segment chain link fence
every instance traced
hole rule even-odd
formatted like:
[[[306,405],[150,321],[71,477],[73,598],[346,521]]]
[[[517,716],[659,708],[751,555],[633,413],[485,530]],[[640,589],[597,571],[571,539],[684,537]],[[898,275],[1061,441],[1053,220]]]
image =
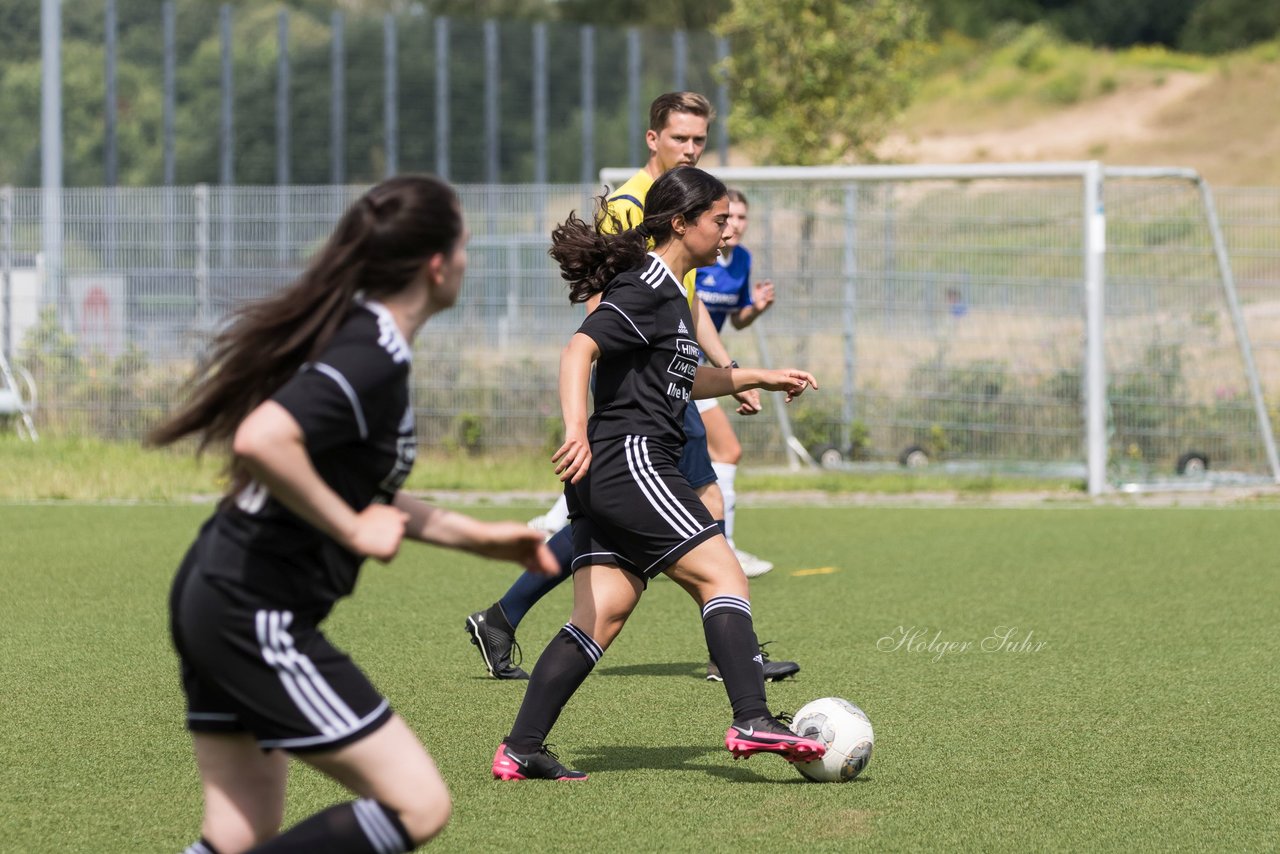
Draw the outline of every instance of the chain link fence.
[[[824,389],[790,408],[795,435],[813,453],[834,448],[845,461],[898,466],[914,450],[932,461],[1035,466],[1042,471],[1079,465],[1084,455],[1082,401],[1084,314],[1080,248],[1082,215],[1078,183],[971,182],[873,183],[852,188],[804,184],[747,186],[755,276],[777,282],[778,304],[751,330],[725,332],[727,347],[744,364],[764,358],[813,370]],[[34,377],[41,398],[36,420],[43,433],[135,439],[173,402],[209,335],[233,307],[293,278],[361,187],[232,187],[72,189],[59,195],[64,224],[61,268],[49,268],[41,256],[44,197],[40,190],[0,190],[0,343],[7,358]],[[1117,479],[1168,477],[1198,454],[1217,473],[1265,477],[1266,462],[1235,333],[1201,205],[1192,188],[1174,182],[1107,182],[1106,328],[1110,455]],[[459,189],[473,235],[465,294],[456,309],[433,319],[419,338],[413,381],[423,442],[473,450],[546,451],[560,436],[556,375],[559,350],[580,321],[546,252],[550,227],[589,204],[593,185],[463,185]],[[1280,189],[1217,190],[1218,207],[1268,408],[1280,403]],[[785,447],[776,419],[734,419],[750,460],[781,462]]]

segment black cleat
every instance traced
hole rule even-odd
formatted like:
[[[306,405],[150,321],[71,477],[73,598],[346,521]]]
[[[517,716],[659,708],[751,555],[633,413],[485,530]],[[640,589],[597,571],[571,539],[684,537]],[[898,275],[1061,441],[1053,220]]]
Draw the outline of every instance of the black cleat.
[[[482,611],[477,611],[467,618],[465,627],[473,643],[480,650],[486,669],[492,677],[502,680],[528,680],[529,674],[512,661],[513,648],[517,656],[521,655],[520,647],[515,639],[515,633],[499,609],[495,607]]]
[[[502,780],[546,779],[564,781],[575,781],[588,779],[586,773],[568,769],[560,763],[557,756],[549,751],[545,745],[534,753],[515,753],[504,743],[499,745],[493,760],[492,771],[494,778]]]
[[[764,681],[769,682],[781,681],[796,674],[800,671],[800,666],[797,662],[789,661],[771,661],[764,647],[772,641],[767,641],[760,644]],[[708,662],[706,674],[707,681],[723,682],[723,678],[715,662]]]

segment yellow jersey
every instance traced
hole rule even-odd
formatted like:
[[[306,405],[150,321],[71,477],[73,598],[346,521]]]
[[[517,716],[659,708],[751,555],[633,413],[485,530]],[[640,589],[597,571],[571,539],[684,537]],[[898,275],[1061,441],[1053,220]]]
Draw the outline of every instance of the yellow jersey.
[[[635,228],[643,221],[645,200],[654,180],[645,169],[641,169],[607,198],[606,208],[608,213],[598,224],[599,231],[606,233],[614,233],[613,217],[621,222],[625,230]],[[696,268],[688,271],[683,281],[687,299],[691,309],[696,295]]]

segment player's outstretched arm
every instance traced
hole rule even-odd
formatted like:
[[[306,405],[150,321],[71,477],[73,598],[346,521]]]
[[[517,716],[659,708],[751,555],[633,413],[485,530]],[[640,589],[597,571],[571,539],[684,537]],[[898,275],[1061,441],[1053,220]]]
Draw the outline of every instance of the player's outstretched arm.
[[[405,528],[405,519],[401,512],[385,505],[372,505],[357,514],[320,476],[308,456],[302,428],[288,410],[275,401],[268,400],[253,410],[238,427],[233,440],[233,451],[256,481],[290,510],[349,550],[385,562],[396,556]]]
[[[695,332],[698,344],[706,359],[711,365],[722,366],[729,366],[732,362],[712,319],[701,299],[694,299],[692,308],[695,324]],[[753,388],[744,390],[724,392],[725,395],[733,395],[740,404],[736,411],[741,415],[757,415],[761,410],[759,394]]]
[[[817,389],[818,385],[812,374],[797,369],[715,368],[708,366],[699,366],[692,389],[692,398],[699,399],[721,396],[745,389],[758,389],[784,392],[788,403],[810,387]]]
[[[561,481],[578,482],[589,469],[591,452],[587,436],[587,397],[589,386],[591,365],[600,355],[599,347],[590,336],[577,332],[562,351],[560,367],[559,390],[565,430],[565,441],[551,457]]]
[[[546,544],[543,533],[516,522],[485,522],[457,512],[436,507],[403,492],[398,492],[393,506],[406,515],[405,535],[417,541],[464,551],[488,558],[515,562],[527,571],[551,577],[560,573],[558,562]]]

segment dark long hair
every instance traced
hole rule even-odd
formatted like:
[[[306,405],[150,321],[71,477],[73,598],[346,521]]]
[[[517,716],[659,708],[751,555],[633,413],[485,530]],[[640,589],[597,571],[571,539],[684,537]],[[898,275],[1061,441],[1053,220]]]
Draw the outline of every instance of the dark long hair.
[[[647,193],[642,222],[634,228],[624,230],[624,224],[608,211],[607,194],[596,198],[597,222],[611,227],[613,233],[606,233],[573,213],[552,231],[552,246],[549,253],[561,268],[561,276],[568,282],[570,302],[581,303],[600,292],[620,273],[638,267],[649,250],[651,239],[657,248],[670,241],[673,235],[672,219],[682,215],[687,222],[693,222],[727,193],[725,185],[709,173],[691,166],[679,166],[665,173],[657,179]]]
[[[454,190],[438,177],[413,175],[391,178],[371,188],[346,210],[331,235],[298,278],[281,291],[237,309],[228,325],[212,341],[209,356],[190,379],[186,401],[148,434],[150,444],[164,446],[192,434],[198,436],[200,452],[212,445],[228,445],[241,421],[329,343],[360,293],[374,300],[406,289],[434,254],[451,252],[464,231],[461,208]]]

